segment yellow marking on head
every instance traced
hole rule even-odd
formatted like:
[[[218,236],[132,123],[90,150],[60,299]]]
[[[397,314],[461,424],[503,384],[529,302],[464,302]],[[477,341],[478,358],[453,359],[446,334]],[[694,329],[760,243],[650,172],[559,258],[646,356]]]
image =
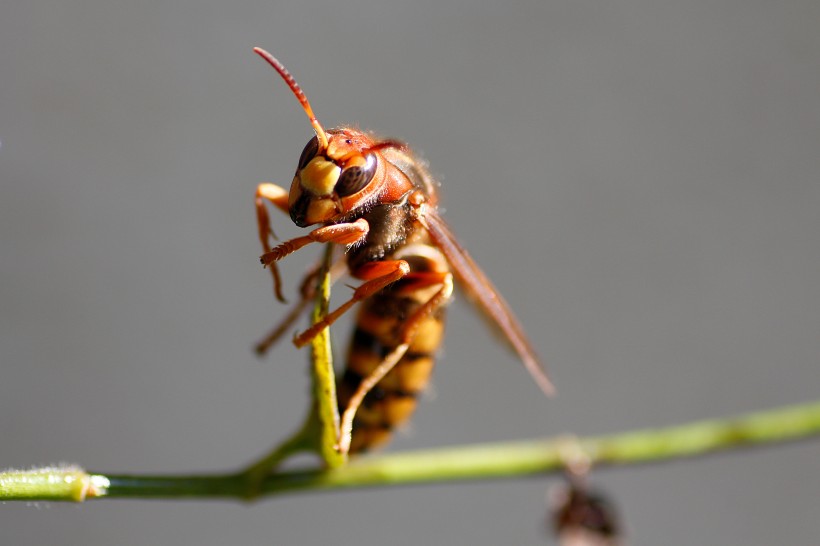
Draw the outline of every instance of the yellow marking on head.
[[[300,172],[301,183],[303,187],[315,195],[320,196],[326,196],[331,194],[339,178],[341,171],[340,167],[320,156],[316,156]]]
[[[319,199],[310,202],[305,218],[308,225],[324,222],[328,220],[337,214],[335,203],[329,199]]]

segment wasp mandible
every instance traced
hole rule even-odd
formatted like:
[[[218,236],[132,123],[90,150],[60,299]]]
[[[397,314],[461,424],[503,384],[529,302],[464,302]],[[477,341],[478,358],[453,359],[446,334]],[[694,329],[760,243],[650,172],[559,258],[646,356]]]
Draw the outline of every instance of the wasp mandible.
[[[520,324],[494,286],[459,243],[437,211],[437,184],[424,165],[402,141],[379,138],[350,126],[324,130],[299,85],[281,63],[269,53],[257,47],[253,50],[269,63],[285,81],[307,114],[315,134],[303,149],[289,191],[270,183],[259,184],[255,199],[260,241],[264,250],[260,261],[273,272],[275,297],[284,302],[277,261],[313,242],[332,243],[346,247],[343,262],[351,276],[362,281],[347,301],[293,339],[300,348],[356,304],[362,301],[344,373],[338,384],[342,429],[352,429],[352,440],[339,446],[343,451],[362,452],[386,441],[394,428],[408,419],[415,408],[417,398],[428,382],[443,335],[445,306],[452,298],[454,277],[473,303],[514,350],[542,390],[550,394],[554,389]],[[274,245],[266,201],[289,215],[297,227],[319,226],[305,235]],[[297,319],[311,297],[313,271],[302,284],[301,299],[294,309],[257,349],[262,353]]]

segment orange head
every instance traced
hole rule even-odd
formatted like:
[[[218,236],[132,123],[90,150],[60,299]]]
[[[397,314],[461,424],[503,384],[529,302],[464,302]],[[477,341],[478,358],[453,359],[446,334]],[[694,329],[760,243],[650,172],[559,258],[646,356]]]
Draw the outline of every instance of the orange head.
[[[316,134],[306,145],[301,155],[289,194],[289,210],[292,220],[300,227],[339,221],[356,209],[376,198],[385,180],[384,167],[378,158],[378,149],[396,145],[391,141],[377,143],[368,135],[354,128],[342,128],[326,131],[318,121],[304,93],[291,75],[277,59],[261,48],[253,48],[255,52],[268,62],[286,82],[304,109]]]

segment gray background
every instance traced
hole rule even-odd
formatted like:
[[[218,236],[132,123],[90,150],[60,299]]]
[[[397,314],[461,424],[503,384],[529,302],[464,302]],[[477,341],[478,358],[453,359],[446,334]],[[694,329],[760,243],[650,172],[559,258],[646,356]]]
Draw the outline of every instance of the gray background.
[[[452,307],[445,353],[414,424],[390,446],[396,450],[571,433],[597,434],[762,409],[816,397],[820,376],[820,213],[820,5],[814,0],[774,2],[724,1],[376,2],[195,2],[51,1],[5,2],[0,13],[0,467],[72,461],[100,471],[183,472],[238,468],[294,429],[306,406],[306,356],[285,344],[260,363],[249,347],[284,310],[272,300],[269,277],[258,265],[252,196],[258,181],[288,182],[311,129],[293,96],[250,47],[262,45],[280,57],[301,82],[325,126],[352,123],[410,141],[440,175],[447,219],[520,316],[561,389],[556,399],[544,399],[513,356],[497,345],[462,299]],[[249,506],[227,502],[102,502],[83,505],[7,504],[0,507],[1,544],[542,544],[543,491],[555,480],[534,479],[288,497]],[[634,544],[808,544],[820,537],[820,445],[807,443],[658,466],[602,471],[594,476],[621,504]],[[289,291],[318,248],[289,258],[283,269]],[[277,217],[277,232],[286,238],[301,233],[286,217]]]

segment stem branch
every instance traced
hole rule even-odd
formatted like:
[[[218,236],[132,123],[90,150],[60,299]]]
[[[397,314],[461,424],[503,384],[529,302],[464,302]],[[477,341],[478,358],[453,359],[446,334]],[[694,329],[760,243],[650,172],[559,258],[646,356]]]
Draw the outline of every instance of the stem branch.
[[[593,466],[653,463],[757,445],[781,443],[820,435],[820,400],[809,403],[724,419],[701,421],[663,428],[642,430],[597,437],[577,438],[566,436],[537,440],[456,447],[359,458],[339,468],[283,471],[268,476],[259,486],[262,496],[302,491],[313,491],[517,477],[561,471],[567,465],[567,454],[573,451],[587,457]],[[174,476],[115,475],[87,474],[75,467],[0,472],[0,500],[54,500],[77,501],[100,496],[127,498],[247,498],[247,480],[244,474]]]

